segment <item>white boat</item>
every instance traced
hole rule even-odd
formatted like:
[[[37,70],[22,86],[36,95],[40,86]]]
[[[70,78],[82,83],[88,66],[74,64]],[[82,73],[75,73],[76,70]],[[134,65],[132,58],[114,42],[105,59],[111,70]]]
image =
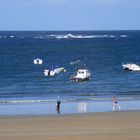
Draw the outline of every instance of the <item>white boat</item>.
[[[122,64],[122,66],[124,70],[133,71],[140,71],[140,66],[133,63],[129,63],[125,64]]]
[[[33,63],[36,64],[42,64],[43,62],[43,60],[39,58],[35,59],[34,59]]]
[[[78,70],[76,75],[70,77],[70,80],[73,81],[80,82],[85,81],[91,79],[91,74],[88,69],[80,69]]]
[[[53,70],[45,69],[44,71],[44,75],[47,76],[54,76],[62,72],[66,72],[66,69],[63,67],[59,67],[61,68],[57,68]]]

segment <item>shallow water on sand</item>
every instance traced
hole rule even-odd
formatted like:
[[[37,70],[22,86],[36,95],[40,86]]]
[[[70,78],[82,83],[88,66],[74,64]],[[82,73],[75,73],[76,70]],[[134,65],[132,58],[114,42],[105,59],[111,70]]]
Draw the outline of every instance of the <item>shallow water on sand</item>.
[[[94,101],[96,102],[90,101],[80,101],[76,102],[71,101],[73,102],[61,102],[60,108],[59,112],[56,108],[56,102],[42,103],[26,103],[5,104],[1,104],[0,107],[0,116],[18,116],[39,115],[46,115],[69,114],[78,114],[84,113],[103,112],[109,112],[113,111],[112,108],[112,102],[108,101]],[[120,109],[116,107],[114,111],[121,111],[140,110],[140,101],[136,100],[126,101],[126,100],[124,101],[120,101],[119,103]]]

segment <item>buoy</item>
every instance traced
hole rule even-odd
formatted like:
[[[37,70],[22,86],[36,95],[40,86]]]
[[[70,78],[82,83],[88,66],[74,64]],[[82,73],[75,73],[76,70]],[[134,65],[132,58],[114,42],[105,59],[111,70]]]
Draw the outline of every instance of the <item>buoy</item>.
[[[43,62],[43,60],[42,60],[38,58],[39,59],[34,59],[33,63],[36,64],[42,64]]]

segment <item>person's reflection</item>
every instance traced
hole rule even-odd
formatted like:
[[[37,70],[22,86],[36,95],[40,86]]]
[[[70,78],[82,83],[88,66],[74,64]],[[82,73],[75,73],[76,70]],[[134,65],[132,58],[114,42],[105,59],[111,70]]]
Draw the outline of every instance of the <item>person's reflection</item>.
[[[81,113],[87,112],[87,103],[78,103],[78,112]]]

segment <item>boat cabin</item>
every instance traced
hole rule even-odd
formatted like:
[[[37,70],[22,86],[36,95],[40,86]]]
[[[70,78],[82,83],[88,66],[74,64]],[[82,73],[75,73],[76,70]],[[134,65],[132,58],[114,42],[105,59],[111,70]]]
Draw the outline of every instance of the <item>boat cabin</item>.
[[[91,78],[91,74],[88,69],[80,69],[78,70],[76,75],[69,78],[73,81],[79,81],[77,82],[81,81],[85,81],[90,79]]]

